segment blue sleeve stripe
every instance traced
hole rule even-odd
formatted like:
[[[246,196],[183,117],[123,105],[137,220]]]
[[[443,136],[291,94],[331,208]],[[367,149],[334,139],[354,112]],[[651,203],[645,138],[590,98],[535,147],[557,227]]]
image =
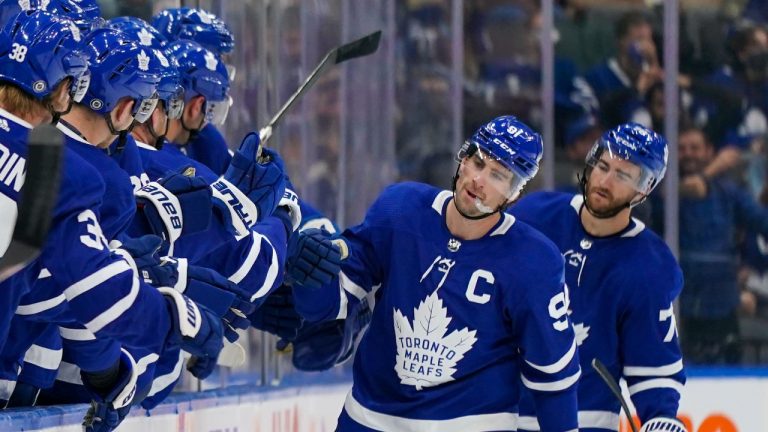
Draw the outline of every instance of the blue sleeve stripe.
[[[53,308],[64,302],[66,300],[66,296],[63,293],[55,297],[49,299],[34,303],[22,305],[19,305],[16,310],[15,313],[19,315],[34,315]]]
[[[126,311],[132,307],[139,293],[140,287],[138,279],[134,276],[132,279],[132,286],[130,292],[124,297],[118,301],[111,307],[106,310],[84,325],[92,332],[96,333],[117,319]],[[148,289],[155,289],[148,286],[145,287]]]
[[[676,380],[668,378],[657,378],[643,381],[628,387],[630,396],[640,392],[653,389],[665,388],[669,388],[673,389],[679,393],[682,393],[683,384]]]
[[[250,242],[253,242],[246,258],[239,269],[227,279],[234,283],[240,283],[248,274],[259,256],[261,247],[261,235],[253,231],[252,230]]]
[[[557,361],[549,365],[541,366],[526,360],[526,363],[535,369],[548,374],[554,374],[559,372],[566,368],[570,363],[574,356],[576,352],[576,342],[574,338],[570,349]]]
[[[34,344],[26,351],[24,358],[24,362],[29,363],[44,369],[51,370],[57,370],[61,361],[63,353],[62,349],[55,350]]]
[[[673,375],[683,370],[683,364],[682,359],[680,359],[673,363],[666,365],[655,367],[625,366],[623,369],[623,376],[668,376]]]
[[[184,353],[180,351],[178,357],[178,359],[173,369],[170,373],[157,377],[153,380],[151,388],[147,396],[153,396],[171,385],[175,384],[181,374],[184,358]]]
[[[111,278],[120,273],[131,270],[129,263],[121,259],[101,268],[93,273],[72,285],[64,290],[64,293],[68,300],[72,300],[78,296],[102,284]]]
[[[270,266],[267,272],[263,285],[252,296],[250,300],[252,302],[268,294],[274,286],[280,271],[278,258],[274,248],[267,238],[263,236],[263,240],[268,244],[272,254]]]
[[[96,338],[93,333],[86,329],[75,329],[63,327],[59,327],[59,332],[62,338],[75,341],[80,341],[95,340]]]
[[[524,385],[528,388],[535,391],[560,391],[568,388],[576,383],[581,375],[581,368],[576,373],[563,379],[552,382],[534,382],[529,380],[521,373],[521,379]]]

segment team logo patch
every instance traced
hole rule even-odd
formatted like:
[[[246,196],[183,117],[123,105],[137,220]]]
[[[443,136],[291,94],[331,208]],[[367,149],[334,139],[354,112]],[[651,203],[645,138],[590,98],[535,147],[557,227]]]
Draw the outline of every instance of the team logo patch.
[[[91,109],[95,111],[100,110],[103,106],[103,102],[99,99],[93,99],[90,103],[90,105]]]
[[[396,308],[393,312],[393,316],[397,353],[395,369],[402,384],[414,386],[417,390],[442,384],[454,380],[453,376],[457,369],[457,364],[473,346],[476,341],[476,330],[470,330],[466,327],[448,334],[448,326],[452,319],[435,291],[415,308],[413,323]]]
[[[592,241],[589,240],[585,238],[580,241],[580,247],[585,250],[586,250],[590,249],[592,245]]]
[[[449,251],[454,252],[458,251],[461,245],[461,244],[458,240],[454,239],[450,239],[448,242],[448,246]]]
[[[150,46],[152,45],[152,41],[154,37],[147,29],[143,28],[138,32],[137,36],[139,39],[141,45],[146,46]]]
[[[218,60],[216,58],[214,54],[209,51],[210,52],[206,52],[205,56],[206,68],[212,71],[216,70],[218,64]]]
[[[143,49],[137,56],[139,70],[146,71],[149,69],[149,63],[150,59],[144,51]]]
[[[45,90],[47,86],[44,80],[39,80],[35,82],[34,82],[32,87],[35,92],[39,93],[45,91]]]

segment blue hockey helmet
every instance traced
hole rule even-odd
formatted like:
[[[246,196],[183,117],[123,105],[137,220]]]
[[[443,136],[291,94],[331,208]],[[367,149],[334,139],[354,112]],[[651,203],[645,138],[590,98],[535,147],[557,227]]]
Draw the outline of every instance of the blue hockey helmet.
[[[154,49],[154,54],[160,60],[161,68],[159,69],[160,79],[157,89],[157,93],[159,100],[163,102],[164,109],[167,116],[171,119],[176,119],[180,118],[183,112],[184,104],[184,90],[181,84],[181,76],[178,69],[178,64],[173,56],[167,56],[163,51]]]
[[[140,45],[158,49],[163,49],[169,40],[148,23],[140,18],[128,16],[122,16],[111,19],[106,23],[108,27],[120,30],[132,36]]]
[[[642,169],[638,179],[632,183],[635,190],[647,196],[662,180],[666,171],[668,159],[668,148],[666,138],[646,127],[636,123],[626,123],[613,128],[604,133],[595,143],[586,158],[586,162],[589,167],[594,167],[603,155],[628,161]]]
[[[160,81],[161,62],[151,49],[140,46],[131,40],[129,36],[117,30],[108,28],[100,28],[90,32],[83,42],[84,50],[88,58],[91,75],[91,84],[82,102],[94,111],[105,115],[112,111],[120,100],[127,97],[132,98],[135,102],[132,114],[139,123],[145,122],[152,113],[157,103],[157,87]]]
[[[218,56],[195,42],[187,40],[179,40],[169,44],[166,52],[177,61],[186,103],[195,96],[202,95],[205,99],[205,121],[218,125],[223,124],[227,116],[232,100],[229,94],[230,86],[227,69]]]
[[[180,8],[171,8],[161,11],[152,18],[152,25],[170,41],[181,39],[192,40],[218,55],[230,53],[234,47],[234,36],[224,22],[214,14],[201,9],[182,7]]]
[[[493,159],[513,174],[503,185],[499,185],[499,191],[509,199],[514,199],[519,193],[524,185],[535,176],[538,170],[540,161],[543,154],[543,144],[541,136],[524,123],[513,116],[507,115],[495,119],[479,128],[472,137],[465,142],[457,154],[457,158],[461,161],[468,157],[477,155],[482,159]]]
[[[38,10],[28,10],[17,14],[9,19],[0,32],[0,80],[11,82],[36,98],[41,100],[50,94],[63,79],[73,77],[73,100],[80,101],[88,87],[88,66],[86,57],[79,49],[80,37],[79,32],[70,19]]]
[[[95,0],[0,0],[0,22],[5,23],[14,15],[19,12],[29,10],[43,10],[50,13],[61,16],[65,16],[73,21],[83,35],[89,31],[94,27],[99,27],[104,22],[100,17],[100,10],[98,5]]]

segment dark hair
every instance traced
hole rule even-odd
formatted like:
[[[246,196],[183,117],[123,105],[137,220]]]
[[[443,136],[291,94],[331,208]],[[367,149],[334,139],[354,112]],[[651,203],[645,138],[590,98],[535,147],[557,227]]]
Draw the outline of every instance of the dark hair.
[[[651,22],[649,18],[644,12],[635,10],[624,13],[617,21],[614,29],[617,39],[621,39],[627,35],[631,28],[643,25],[651,25]]]

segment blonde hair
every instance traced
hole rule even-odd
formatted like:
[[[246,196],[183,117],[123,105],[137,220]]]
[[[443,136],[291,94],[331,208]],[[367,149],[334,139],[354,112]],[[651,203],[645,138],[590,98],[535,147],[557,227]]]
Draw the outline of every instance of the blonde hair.
[[[44,102],[37,99],[15,85],[7,82],[0,82],[0,105],[1,105],[10,111],[20,114],[31,114],[36,113],[42,109],[46,109]]]

